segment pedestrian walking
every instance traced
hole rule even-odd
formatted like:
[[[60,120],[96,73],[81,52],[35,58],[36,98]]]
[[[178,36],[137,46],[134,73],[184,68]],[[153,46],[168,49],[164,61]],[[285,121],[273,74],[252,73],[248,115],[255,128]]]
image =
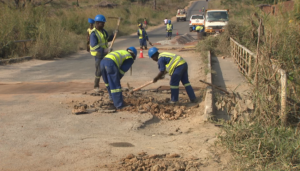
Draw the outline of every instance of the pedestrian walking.
[[[143,27],[145,29],[147,29],[147,22],[146,18],[144,18],[144,22]]]
[[[165,26],[168,22],[168,19],[166,17],[164,20],[164,24]]]

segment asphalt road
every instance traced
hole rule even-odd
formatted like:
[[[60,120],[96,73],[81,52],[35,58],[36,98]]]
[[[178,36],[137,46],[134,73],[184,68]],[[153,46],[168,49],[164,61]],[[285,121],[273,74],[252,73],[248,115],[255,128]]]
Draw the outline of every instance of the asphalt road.
[[[59,59],[48,61],[32,61],[16,64],[4,66],[0,66],[0,82],[61,82],[80,81],[84,81],[93,82],[95,69],[94,64],[94,59],[88,52],[84,51],[80,51],[80,52],[61,59]],[[157,68],[157,64],[147,57],[147,51],[144,51],[144,59],[137,58],[135,62],[133,67],[134,71],[132,76],[146,75],[155,76],[158,72]],[[181,35],[189,32],[189,19],[192,14],[200,14],[199,10],[203,7],[207,8],[208,3],[205,1],[196,1],[188,10],[188,16],[187,21],[174,22],[173,25],[174,29],[173,33],[174,35],[178,31],[179,35]],[[131,35],[118,38],[113,47],[114,50],[121,49],[126,49],[126,47],[133,46],[138,47],[139,43],[137,35]],[[147,32],[151,42],[154,43],[165,39],[165,26],[163,26]],[[124,78],[128,77],[129,74],[127,73]]]

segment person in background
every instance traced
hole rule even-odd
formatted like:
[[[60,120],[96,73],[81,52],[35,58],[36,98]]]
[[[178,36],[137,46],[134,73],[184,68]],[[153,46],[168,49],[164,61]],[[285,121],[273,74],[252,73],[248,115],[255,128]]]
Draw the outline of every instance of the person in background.
[[[144,19],[144,23],[143,28],[146,29],[147,27],[147,21],[145,17]]]
[[[198,36],[198,40],[202,39],[204,28],[202,25],[198,25],[196,28],[197,36]]]
[[[89,24],[90,22],[90,26],[87,30],[87,51],[90,52],[90,35],[94,27],[94,25],[95,21],[93,19],[89,18],[88,19]]]
[[[167,36],[166,34],[166,39],[171,40],[172,35],[173,25],[171,24],[171,20],[169,20],[167,25],[166,26]]]
[[[165,26],[168,22],[168,19],[166,17],[164,20],[164,24]]]
[[[140,46],[140,48],[142,51],[144,46],[145,50],[147,50],[147,40],[151,46],[153,46],[151,42],[149,40],[147,33],[143,27],[143,25],[141,22],[139,25],[138,23],[139,30],[138,28],[137,34],[139,38]]]

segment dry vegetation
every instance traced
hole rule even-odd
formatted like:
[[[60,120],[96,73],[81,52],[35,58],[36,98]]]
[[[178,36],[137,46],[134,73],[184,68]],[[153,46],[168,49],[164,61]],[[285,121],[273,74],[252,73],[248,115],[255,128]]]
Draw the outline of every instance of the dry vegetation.
[[[294,11],[282,12],[275,16],[263,12],[256,6],[263,1],[235,0],[223,0],[210,2],[210,8],[230,8],[230,21],[224,34],[214,37],[207,37],[204,41],[200,42],[198,48],[203,51],[211,50],[215,54],[220,54],[230,56],[229,39],[231,37],[255,53],[257,53],[257,43],[259,39],[259,63],[254,73],[258,72],[258,87],[254,82],[250,82],[253,86],[252,98],[255,108],[248,121],[228,122],[223,124],[225,133],[219,136],[221,144],[234,154],[236,160],[233,162],[232,167],[237,170],[300,170],[300,140],[299,136],[300,124],[300,115],[299,111],[300,97],[300,72],[299,68],[300,62],[300,30],[299,19],[300,5],[299,1],[295,1]],[[287,72],[288,82],[288,100],[286,113],[287,118],[282,117],[280,113],[280,83],[279,85],[280,76],[276,74],[276,70],[272,69],[272,64],[276,64]],[[259,18],[262,22],[261,36],[258,37]],[[279,4],[277,8],[282,8]],[[272,0],[271,4],[275,4]]]
[[[6,58],[30,55],[42,59],[49,59],[62,56],[62,55],[75,52],[80,48],[85,48],[86,32],[88,25],[87,18],[94,18],[98,13],[108,16],[119,16],[123,18],[122,25],[119,35],[127,35],[134,32],[137,28],[137,23],[146,17],[150,26],[160,24],[165,17],[172,17],[177,6],[186,6],[190,0],[179,0],[157,0],[157,11],[152,10],[153,1],[118,0],[108,1],[119,5],[113,8],[100,8],[94,6],[100,3],[106,3],[99,0],[87,0],[83,1],[79,0],[79,7],[76,0],[54,0],[47,4],[35,5],[37,1],[33,3],[28,3],[23,7],[16,8],[12,1],[6,1],[4,0],[0,2],[0,17],[1,21],[0,30],[0,58]],[[108,20],[106,24],[105,28],[111,35],[115,28],[116,20]],[[35,41],[26,43],[26,47],[23,43],[14,43],[13,40],[25,40],[28,39],[34,39]],[[162,9],[162,7],[168,4],[168,10]],[[49,1],[40,1],[44,3]]]

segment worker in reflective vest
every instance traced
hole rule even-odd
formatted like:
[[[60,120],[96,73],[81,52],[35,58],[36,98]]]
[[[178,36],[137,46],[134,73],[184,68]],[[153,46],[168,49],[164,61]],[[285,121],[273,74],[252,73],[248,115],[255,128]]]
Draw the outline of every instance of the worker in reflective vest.
[[[114,106],[118,109],[125,107],[125,105],[123,101],[121,85],[120,81],[121,79],[124,75],[131,67],[134,62],[135,58],[136,60],[137,51],[134,47],[130,47],[126,49],[128,50],[119,50],[111,52],[105,56],[103,60],[101,62],[101,67],[102,77],[108,91],[110,99],[114,102]]]
[[[166,24],[166,29],[167,33],[166,38],[169,40],[171,40],[172,35],[173,25],[171,24],[171,20],[169,20],[167,26]]]
[[[143,49],[144,46],[147,51],[147,42],[145,41],[149,41],[148,36],[144,28],[143,29],[143,24],[141,23],[138,25],[139,27],[137,34],[139,36],[140,48],[141,49]]]
[[[93,19],[89,18],[88,19],[89,24],[90,22],[90,26],[87,30],[87,51],[90,52],[90,35],[94,27],[94,25],[95,21]]]
[[[92,30],[90,34],[90,51],[91,55],[95,57],[95,65],[96,69],[95,76],[94,85],[94,89],[97,93],[99,90],[99,86],[101,74],[100,65],[101,60],[102,60],[107,53],[111,51],[112,50],[108,49],[108,42],[112,40],[114,35],[108,36],[108,34],[105,29],[104,31],[104,26],[106,21],[105,17],[103,15],[99,14],[98,16],[97,14],[94,20],[95,22],[95,28],[93,29]]]
[[[200,25],[198,25],[195,30],[196,30],[198,38],[199,41],[202,37],[203,33],[202,32],[204,31],[204,27]],[[200,34],[200,32],[201,32],[201,33]]]
[[[179,82],[181,81],[185,88],[190,100],[192,103],[196,102],[196,97],[188,78],[188,66],[186,62],[181,56],[171,53],[165,52],[159,53],[157,47],[153,47],[149,49],[148,53],[149,57],[153,59],[154,61],[158,62],[158,66],[160,71],[158,75],[154,78],[153,82],[155,83],[156,82],[160,79],[168,72],[171,77],[170,85],[171,91],[171,99],[170,103],[174,103],[178,102],[179,94]]]

